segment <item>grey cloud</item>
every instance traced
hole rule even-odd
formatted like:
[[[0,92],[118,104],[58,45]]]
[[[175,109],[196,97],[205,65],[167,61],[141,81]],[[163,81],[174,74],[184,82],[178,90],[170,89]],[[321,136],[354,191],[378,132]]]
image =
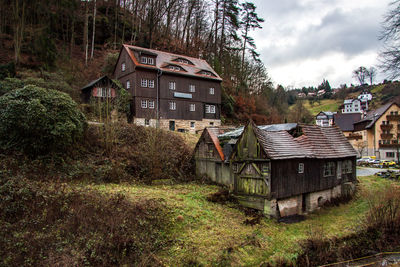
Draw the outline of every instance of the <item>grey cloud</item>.
[[[267,66],[279,65],[299,60],[318,57],[331,52],[341,52],[350,57],[352,56],[377,47],[379,43],[377,36],[379,32],[379,23],[376,22],[380,19],[374,10],[359,10],[349,13],[345,13],[339,9],[335,9],[326,15],[320,25],[308,28],[299,38],[298,43],[295,47],[284,48],[277,46],[265,48],[269,51],[261,51],[261,55],[264,55],[263,59]],[[289,28],[282,29],[282,36],[293,34],[293,29]],[[295,20],[295,18],[288,18],[286,15],[285,18]]]

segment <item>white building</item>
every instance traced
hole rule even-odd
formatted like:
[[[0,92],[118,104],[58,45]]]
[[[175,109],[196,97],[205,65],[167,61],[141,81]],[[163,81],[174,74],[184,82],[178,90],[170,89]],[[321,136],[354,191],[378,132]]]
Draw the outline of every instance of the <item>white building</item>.
[[[316,115],[316,125],[323,127],[325,127],[332,126],[334,123],[334,114],[336,114],[336,112],[324,111],[326,112],[322,111]]]
[[[344,99],[344,104],[342,109],[342,113],[363,113],[363,112],[368,110],[368,103],[367,101],[363,101],[359,99],[346,99],[345,101]]]
[[[366,91],[363,91],[358,97],[358,99],[364,102],[369,101],[373,100],[372,99],[372,94]]]

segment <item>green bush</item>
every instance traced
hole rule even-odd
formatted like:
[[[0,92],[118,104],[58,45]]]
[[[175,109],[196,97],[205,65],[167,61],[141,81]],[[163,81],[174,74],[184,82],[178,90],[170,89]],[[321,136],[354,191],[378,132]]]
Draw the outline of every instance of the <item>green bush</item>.
[[[28,85],[21,89],[14,90],[0,97],[0,147],[5,150],[22,151],[31,155],[38,155],[56,151],[63,152],[72,145],[83,137],[84,130],[86,126],[86,118],[79,110],[76,103],[67,94],[54,90],[49,90],[31,85]]]

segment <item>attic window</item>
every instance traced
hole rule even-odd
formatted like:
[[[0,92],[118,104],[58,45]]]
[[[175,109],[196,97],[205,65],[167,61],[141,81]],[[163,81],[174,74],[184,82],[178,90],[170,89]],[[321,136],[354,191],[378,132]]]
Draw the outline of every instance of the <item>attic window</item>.
[[[174,60],[173,61],[185,64],[194,65],[192,62],[184,58],[178,58]]]
[[[121,65],[121,70],[123,73],[126,69],[126,65],[127,64],[123,63]]]
[[[180,67],[175,65],[170,65],[169,64],[168,69],[176,71],[181,71],[184,70]]]
[[[203,70],[199,72],[199,74],[209,76],[211,76],[215,77],[215,76],[212,72],[204,70]]]

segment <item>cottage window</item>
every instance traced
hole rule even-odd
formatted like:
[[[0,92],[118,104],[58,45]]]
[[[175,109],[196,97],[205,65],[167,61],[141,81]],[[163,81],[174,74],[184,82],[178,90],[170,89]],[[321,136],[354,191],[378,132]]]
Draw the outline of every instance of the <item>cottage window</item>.
[[[148,87],[150,88],[154,88],[154,84],[155,84],[154,80],[148,80]]]
[[[148,80],[146,79],[141,79],[141,86],[144,87],[148,87]]]
[[[195,104],[190,104],[190,111],[193,112],[195,111]]]
[[[350,160],[346,160],[342,162],[342,174],[351,173],[352,173],[352,161]]]
[[[141,63],[146,64],[148,63],[147,59],[149,58],[142,56],[141,59]]]
[[[148,60],[147,64],[148,63],[150,65],[154,65],[154,59],[149,57]]]
[[[111,97],[111,88],[98,88],[97,96],[100,97]]]
[[[206,113],[215,114],[215,105],[205,105],[205,109]]]
[[[169,102],[169,109],[172,110],[176,110],[176,102]]]
[[[145,126],[149,126],[150,124],[150,120],[149,119],[145,119]]]
[[[154,100],[150,100],[149,99],[148,104],[149,109],[154,109],[155,105]]]
[[[335,175],[334,174],[335,164],[334,162],[328,162],[324,164],[324,177],[331,176]]]
[[[304,163],[299,163],[298,168],[298,173],[304,173]]]
[[[195,128],[195,122],[190,122],[190,126],[191,128]]]
[[[172,81],[170,81],[169,84],[169,89],[171,90],[175,90],[176,88],[176,82]]]
[[[394,152],[386,152],[386,157],[389,157],[394,158],[395,154]]]
[[[143,108],[147,108],[147,100],[141,100],[141,107]]]
[[[126,88],[129,89],[130,89],[130,82],[128,79],[126,83]]]
[[[215,92],[214,88],[209,88],[209,93],[210,95],[214,95]]]
[[[189,92],[195,92],[195,85],[189,85]]]
[[[126,65],[127,64],[123,63],[121,65],[121,70],[123,73],[126,69]]]

